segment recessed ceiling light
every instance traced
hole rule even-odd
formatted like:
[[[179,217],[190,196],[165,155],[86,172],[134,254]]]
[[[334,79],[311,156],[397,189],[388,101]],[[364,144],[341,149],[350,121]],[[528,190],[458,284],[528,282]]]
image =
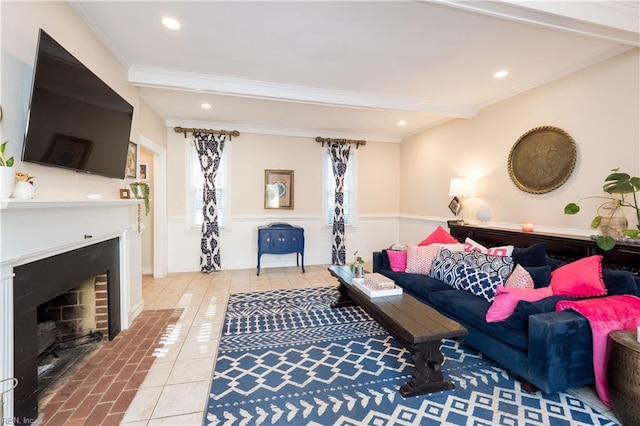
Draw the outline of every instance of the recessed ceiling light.
[[[506,70],[501,70],[496,72],[493,75],[493,77],[497,79],[505,77],[510,73]]]
[[[210,104],[206,103],[202,103],[201,106],[204,109],[211,109],[212,106]]]
[[[403,126],[407,124],[407,122],[405,120],[401,120],[397,122],[398,127],[399,126]]]
[[[164,26],[172,30],[178,30],[182,27],[179,21],[173,18],[169,17],[164,17],[161,22]]]

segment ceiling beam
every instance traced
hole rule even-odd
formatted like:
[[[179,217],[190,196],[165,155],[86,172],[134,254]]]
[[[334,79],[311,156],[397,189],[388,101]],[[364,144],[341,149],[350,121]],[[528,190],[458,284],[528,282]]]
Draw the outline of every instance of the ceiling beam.
[[[191,91],[224,95],[293,102],[374,110],[415,112],[426,113],[455,118],[472,118],[476,116],[477,112],[476,108],[432,103],[419,99],[385,96],[366,93],[351,92],[273,83],[268,82],[176,71],[164,69],[144,67],[133,65],[128,72],[128,79],[130,83],[137,86]]]

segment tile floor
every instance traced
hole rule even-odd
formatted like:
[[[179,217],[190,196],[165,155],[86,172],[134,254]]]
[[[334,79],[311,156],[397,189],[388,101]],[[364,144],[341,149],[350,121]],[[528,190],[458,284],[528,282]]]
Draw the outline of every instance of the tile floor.
[[[65,425],[111,423],[118,418],[121,425],[201,425],[206,402],[228,296],[233,293],[336,285],[336,280],[328,273],[326,265],[306,266],[306,273],[302,274],[298,267],[261,269],[261,276],[256,276],[255,269],[245,270],[223,271],[211,274],[191,273],[177,273],[158,280],[146,275],[143,279],[143,295],[145,302],[145,312],[139,317],[141,321],[148,321],[149,315],[161,315],[163,319],[157,332],[161,342],[156,342],[147,353],[151,353],[153,360],[139,361],[142,369],[147,369],[144,379],[138,382],[137,392],[132,392],[131,386],[125,386],[123,393],[130,404],[124,413],[116,401],[106,402],[111,408],[112,416],[97,423],[88,422],[89,418],[79,419],[79,413],[67,413],[67,421],[58,422]],[[608,411],[598,400],[591,386],[570,391],[602,412]],[[127,337],[127,341],[132,342],[136,338]],[[133,324],[137,327],[139,323],[138,319]],[[173,313],[167,317],[166,312]]]
[[[163,339],[163,346],[155,351],[157,357],[120,423],[128,425],[201,425],[212,374],[228,296],[232,293],[249,292],[336,285],[337,281],[328,273],[326,265],[306,266],[306,273],[302,274],[299,268],[263,268],[259,277],[255,269],[223,271],[210,274],[192,273],[172,274],[166,278],[154,279],[145,276],[143,280],[143,295],[145,302],[145,310],[184,309],[176,323],[170,326]]]

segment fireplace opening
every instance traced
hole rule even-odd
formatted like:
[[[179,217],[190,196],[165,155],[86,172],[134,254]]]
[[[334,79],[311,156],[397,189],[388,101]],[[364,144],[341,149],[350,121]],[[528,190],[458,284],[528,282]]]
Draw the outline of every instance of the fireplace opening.
[[[108,311],[107,274],[102,274],[84,281],[79,285],[37,306],[37,342],[38,364],[38,391],[40,404],[56,391],[82,364],[84,359],[95,352],[108,334]]]
[[[41,380],[38,373],[42,351],[49,352],[46,356],[60,356],[63,352],[62,347],[68,346],[83,350],[86,345],[74,343],[90,340],[99,333],[111,341],[120,331],[120,254],[118,237],[15,267],[13,283],[14,331],[14,375],[19,380],[14,392],[14,417],[33,421],[37,420],[39,400],[43,393],[39,387]],[[70,303],[81,299],[85,301],[95,299],[92,308],[83,308]],[[94,278],[94,295],[90,296],[82,289],[86,282]],[[52,301],[60,295],[62,299],[61,306],[53,306]],[[83,319],[68,317],[73,312],[82,312]],[[94,312],[91,319],[83,318],[86,310]],[[40,331],[49,336],[39,342]],[[70,368],[74,368],[79,362],[74,362]]]

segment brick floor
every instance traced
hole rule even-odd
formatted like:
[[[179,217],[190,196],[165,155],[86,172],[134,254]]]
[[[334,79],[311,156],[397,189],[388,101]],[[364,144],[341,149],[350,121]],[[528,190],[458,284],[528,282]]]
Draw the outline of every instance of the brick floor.
[[[69,426],[92,425],[117,425],[122,419],[154,360],[153,351],[161,346],[160,342],[168,326],[177,322],[182,309],[144,310],[133,322],[130,328],[119,333],[114,340],[107,342],[89,358],[85,362],[59,389],[40,409],[39,423],[43,425],[64,425]]]

